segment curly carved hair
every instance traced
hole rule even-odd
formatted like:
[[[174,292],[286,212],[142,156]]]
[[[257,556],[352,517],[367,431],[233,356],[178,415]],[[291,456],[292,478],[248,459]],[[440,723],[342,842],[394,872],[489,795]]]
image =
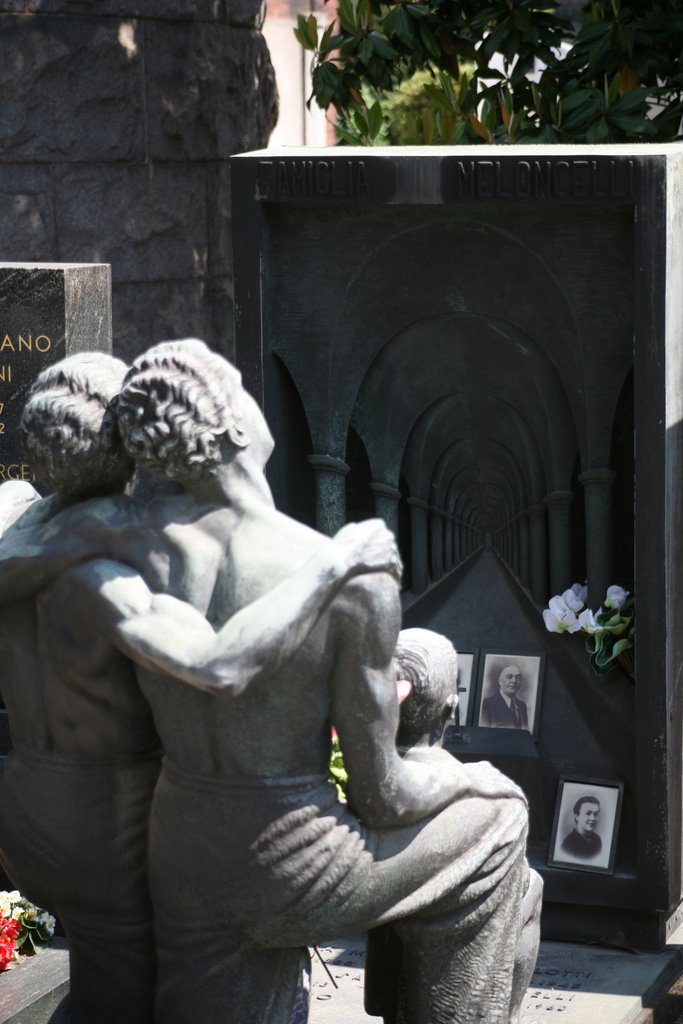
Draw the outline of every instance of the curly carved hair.
[[[208,477],[222,460],[221,445],[226,433],[237,447],[243,447],[249,442],[241,428],[239,397],[242,377],[237,370],[196,338],[160,343],[135,360],[125,379],[117,404],[117,414],[124,445],[137,464],[152,473],[180,482]]]
[[[36,378],[24,407],[20,424],[26,453],[38,481],[62,495],[77,497],[123,489],[134,467],[121,442],[115,416],[115,402],[127,369],[126,363],[104,353],[93,352],[72,355],[45,369]]]
[[[457,654],[451,642],[445,637],[430,630],[415,628],[400,631],[394,658],[398,677],[412,682],[412,692],[402,703],[400,709],[400,720],[397,741],[400,746],[412,746],[429,733],[434,739],[440,739],[450,705],[450,700],[457,691]]]

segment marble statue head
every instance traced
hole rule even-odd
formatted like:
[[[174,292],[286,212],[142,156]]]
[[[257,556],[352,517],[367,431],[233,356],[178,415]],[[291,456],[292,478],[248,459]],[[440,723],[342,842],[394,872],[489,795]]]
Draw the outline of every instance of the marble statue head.
[[[253,441],[253,400],[243,391],[240,372],[198,340],[192,338],[159,343],[134,361],[126,377],[116,406],[124,444],[137,465],[151,473],[182,483],[188,483],[213,475],[225,460],[227,447],[233,450],[246,449]]]
[[[413,690],[401,705],[397,742],[400,747],[406,747],[421,743],[433,744],[441,741],[445,725],[455,705],[456,700],[458,667],[456,651],[449,640],[443,636],[430,630],[414,628],[401,631],[396,648],[395,661],[399,678],[410,680]]]
[[[132,473],[133,463],[121,444],[114,405],[128,367],[123,362],[104,353],[94,352],[72,355],[46,368],[36,378],[22,413],[21,428],[26,453],[39,482],[65,497],[78,497],[121,490]]]

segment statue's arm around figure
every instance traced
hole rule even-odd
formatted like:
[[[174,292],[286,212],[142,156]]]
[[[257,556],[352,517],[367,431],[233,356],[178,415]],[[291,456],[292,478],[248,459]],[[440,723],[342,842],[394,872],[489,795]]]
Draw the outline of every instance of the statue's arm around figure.
[[[134,502],[125,494],[92,499],[61,508],[56,496],[32,502],[20,516],[9,523],[0,537],[0,606],[34,597],[72,567],[91,559],[112,557],[115,550],[121,550],[126,538],[140,529]]]
[[[399,715],[393,659],[400,623],[400,608],[396,584],[388,575],[379,574],[350,581],[333,604],[337,644],[332,682],[332,721],[338,733],[349,779],[349,805],[364,823],[372,827],[392,827],[422,820],[455,800],[467,797],[495,798],[521,795],[515,785],[486,763],[471,766],[463,765],[440,747],[419,747],[400,758],[395,741]]]
[[[71,585],[90,595],[92,614],[97,627],[116,647],[142,667],[180,679],[205,692],[238,695],[255,679],[274,672],[297,650],[337,592],[351,576],[388,568],[398,575],[401,568],[392,534],[377,520],[345,526],[332,541],[327,541],[300,569],[257,600],[238,611],[216,632],[199,611],[170,595],[152,593],[138,572],[123,564],[102,559],[75,568],[67,575]]]

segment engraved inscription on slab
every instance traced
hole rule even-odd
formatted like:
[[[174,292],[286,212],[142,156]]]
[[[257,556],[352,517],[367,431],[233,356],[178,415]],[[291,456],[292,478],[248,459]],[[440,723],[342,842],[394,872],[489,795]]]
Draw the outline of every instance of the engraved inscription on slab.
[[[56,264],[18,264],[0,263],[0,483],[9,480],[35,481],[33,471],[24,456],[19,427],[22,409],[35,378],[47,366],[76,351],[91,349],[111,351],[110,270],[104,265]]]
[[[636,165],[633,160],[613,159],[528,159],[519,160],[501,159],[497,160],[461,159],[449,162],[445,185],[452,198],[580,199],[597,199],[626,200],[634,198]]]
[[[26,390],[22,384],[31,382],[50,360],[52,348],[52,339],[42,331],[28,330],[15,334],[3,330],[0,323],[0,441],[3,459],[0,463],[0,481],[11,480],[34,481],[34,476],[29,464],[21,459],[20,454],[13,458],[11,453],[21,453],[21,442],[18,431],[21,408],[17,400],[19,395],[25,396]]]
[[[290,159],[264,160],[259,163],[259,175],[257,187],[257,199],[331,198],[364,198],[370,196],[370,185],[366,162],[362,160],[316,159]]]

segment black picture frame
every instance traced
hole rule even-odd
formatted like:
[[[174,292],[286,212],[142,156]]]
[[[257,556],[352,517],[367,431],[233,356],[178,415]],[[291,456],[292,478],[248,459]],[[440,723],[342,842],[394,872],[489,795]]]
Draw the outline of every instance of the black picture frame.
[[[458,703],[454,717],[456,722],[460,726],[465,726],[470,724],[473,718],[476,701],[479,654],[478,650],[472,651],[458,651],[458,678],[457,689]]]
[[[507,650],[483,650],[479,660],[478,683],[473,721],[475,725],[490,728],[525,729],[537,740],[539,731],[541,699],[545,665],[545,652],[539,651]],[[517,693],[517,699],[523,706],[521,710],[522,722],[526,719],[526,724],[517,725],[513,724],[511,713],[500,701],[499,679],[503,671],[507,668],[517,667],[523,681]]]
[[[624,788],[624,783],[618,780],[607,780],[573,776],[560,776],[547,862],[548,866],[570,870],[605,874],[609,875],[613,873]],[[600,814],[588,833],[581,834],[581,815],[586,819],[591,807],[595,809],[596,804]],[[596,836],[600,841],[599,845],[590,839],[590,835]],[[584,827],[589,823],[584,820]]]

